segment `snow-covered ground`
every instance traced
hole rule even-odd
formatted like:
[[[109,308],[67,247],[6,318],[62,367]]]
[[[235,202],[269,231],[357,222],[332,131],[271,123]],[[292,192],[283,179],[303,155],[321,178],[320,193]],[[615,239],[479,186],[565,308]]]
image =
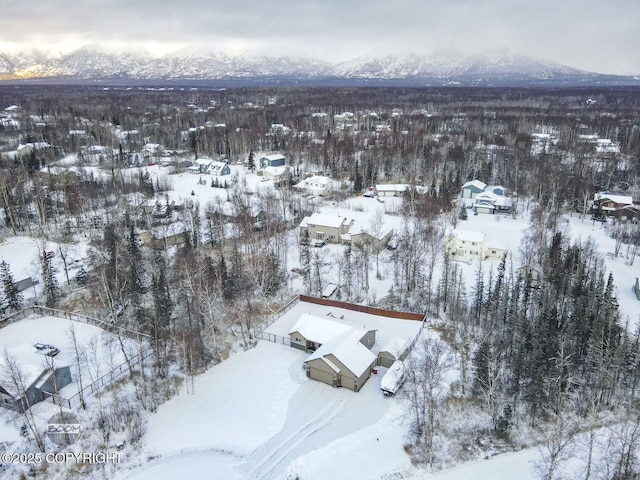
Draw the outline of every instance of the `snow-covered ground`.
[[[0,244],[0,261],[5,260],[9,265],[14,281],[19,281],[29,277],[39,281],[39,284],[29,288],[23,292],[23,297],[30,298],[37,296],[42,292],[42,269],[40,257],[42,251],[53,252],[52,264],[54,268],[56,279],[59,285],[66,283],[66,277],[59,249],[62,248],[67,260],[70,279],[73,279],[83,264],[82,259],[86,257],[87,241],[81,241],[71,244],[60,244],[55,242],[38,240],[25,236],[16,236],[4,238]]]

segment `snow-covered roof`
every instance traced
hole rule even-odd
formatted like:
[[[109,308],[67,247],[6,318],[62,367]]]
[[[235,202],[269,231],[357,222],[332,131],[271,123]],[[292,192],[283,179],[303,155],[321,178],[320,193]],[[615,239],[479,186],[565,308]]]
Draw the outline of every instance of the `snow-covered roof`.
[[[344,217],[338,215],[330,214],[318,213],[314,213],[310,216],[308,216],[303,219],[299,227],[305,228],[309,225],[314,225],[334,228],[338,228],[343,225],[344,221],[349,221]]]
[[[221,170],[228,164],[226,162],[216,161],[211,162],[211,163],[209,168],[214,171]]]
[[[394,356],[397,360],[407,349],[408,343],[407,339],[395,336],[388,340],[380,351],[383,352],[388,352]]]
[[[607,199],[619,204],[624,204],[629,205],[633,204],[633,199],[631,196],[615,195],[610,194],[605,192],[599,192],[594,195],[594,201]]]
[[[451,232],[451,235],[458,239],[462,241],[479,242],[483,242],[485,237],[484,233],[478,232],[473,232],[461,230],[456,229]]]
[[[280,154],[270,154],[272,155],[267,155],[260,158],[265,158],[269,160],[274,160],[285,159],[284,155]]]
[[[324,318],[311,315],[306,313],[301,315],[299,319],[288,334],[296,332],[300,333],[306,340],[323,344],[353,329],[350,326]]]
[[[335,292],[338,287],[338,285],[334,283],[330,283],[323,289],[322,296],[325,297],[330,297]]]
[[[332,355],[337,359],[358,378],[373,364],[376,358],[375,354],[364,345],[360,341],[367,331],[348,327],[349,330],[337,336],[325,343],[308,358],[305,362],[306,363],[315,359],[322,359],[327,363],[326,355]]]
[[[383,191],[397,192],[401,193],[406,191],[408,187],[408,185],[404,184],[377,184],[375,187],[378,192]]]
[[[485,186],[487,185],[483,182],[478,180],[471,180],[473,181],[466,182],[463,186],[462,188],[464,189],[472,186],[479,189],[480,190],[484,190]]]

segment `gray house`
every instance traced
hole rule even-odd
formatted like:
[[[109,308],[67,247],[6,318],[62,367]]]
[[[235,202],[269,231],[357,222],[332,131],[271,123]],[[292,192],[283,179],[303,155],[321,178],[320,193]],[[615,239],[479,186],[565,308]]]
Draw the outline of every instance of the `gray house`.
[[[33,405],[55,394],[61,389],[72,381],[71,374],[69,366],[61,366],[54,369],[46,368],[30,382],[23,392],[19,392],[15,391],[15,387],[6,382],[0,386],[0,396],[2,399],[1,405],[5,408],[19,412],[23,412]]]
[[[307,377],[337,387],[345,387],[357,392],[371,375],[377,357],[370,350],[375,343],[375,329],[370,331],[359,329],[328,319],[307,314],[303,314],[294,326],[289,334],[292,347],[313,353],[304,361]]]
[[[371,333],[375,337],[375,332],[355,329],[351,329],[339,335],[323,345],[310,355],[304,363],[306,368],[307,377],[337,387],[343,387],[357,392],[371,375],[376,358],[375,354],[364,344],[371,340]]]

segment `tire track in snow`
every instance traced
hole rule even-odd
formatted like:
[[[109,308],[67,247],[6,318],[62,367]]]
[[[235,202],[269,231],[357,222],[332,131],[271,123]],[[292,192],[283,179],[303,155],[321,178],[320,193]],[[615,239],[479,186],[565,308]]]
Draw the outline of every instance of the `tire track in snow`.
[[[331,423],[343,411],[345,401],[327,393],[335,393],[331,390],[320,389],[320,397],[330,397],[320,410],[311,411],[303,405],[292,405],[290,409],[291,414],[281,431],[247,457],[246,462],[238,466],[236,470],[247,478],[260,480],[272,478],[278,468],[287,458],[292,451],[314,434]],[[323,402],[318,401],[305,405],[313,407]]]

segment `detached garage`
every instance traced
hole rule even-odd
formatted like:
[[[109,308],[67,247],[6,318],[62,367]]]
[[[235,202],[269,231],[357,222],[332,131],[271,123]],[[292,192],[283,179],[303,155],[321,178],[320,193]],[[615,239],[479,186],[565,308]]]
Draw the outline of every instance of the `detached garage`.
[[[394,362],[405,359],[408,352],[408,341],[400,337],[393,337],[385,344],[378,354],[377,365],[388,368],[392,366]]]

